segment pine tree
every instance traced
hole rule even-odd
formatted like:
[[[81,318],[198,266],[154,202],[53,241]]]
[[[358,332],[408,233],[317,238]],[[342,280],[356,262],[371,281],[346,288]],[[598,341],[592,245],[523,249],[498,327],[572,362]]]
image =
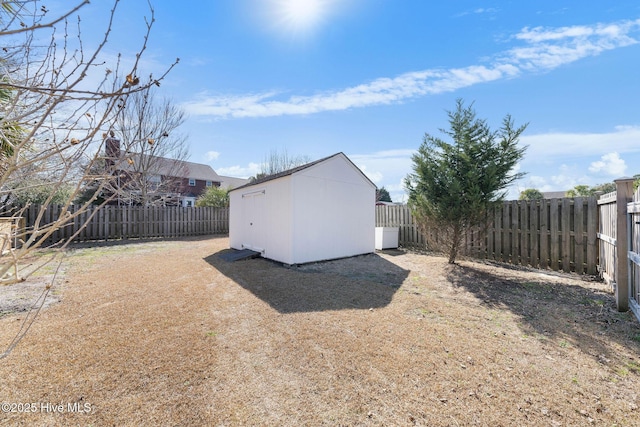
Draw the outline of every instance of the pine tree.
[[[456,110],[448,112],[450,129],[440,131],[450,138],[451,142],[426,134],[417,154],[413,156],[413,172],[404,180],[409,196],[409,204],[416,219],[421,225],[433,224],[446,233],[449,263],[455,263],[461,242],[468,230],[485,225],[490,211],[504,200],[508,186],[525,174],[515,172],[514,168],[523,157],[526,147],[518,147],[518,140],[527,125],[515,127],[510,115],[504,117],[500,130],[492,131],[485,120],[478,119],[472,105],[465,107],[463,101],[459,99],[456,104]]]
[[[387,202],[392,202],[392,200],[390,194],[387,189],[384,186],[376,190],[376,201]]]

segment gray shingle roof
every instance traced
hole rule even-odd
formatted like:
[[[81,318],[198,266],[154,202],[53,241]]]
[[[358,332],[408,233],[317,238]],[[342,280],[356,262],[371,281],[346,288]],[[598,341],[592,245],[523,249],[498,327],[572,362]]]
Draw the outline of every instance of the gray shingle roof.
[[[291,175],[295,173],[303,170],[325,161],[331,158],[342,155],[346,159],[359,171],[366,180],[370,182],[373,186],[377,188],[373,182],[345,155],[341,152],[325,157],[309,163],[278,173],[266,176],[253,181],[239,187],[232,189],[235,190],[260,184],[273,180]]]
[[[231,189],[239,187],[245,185],[249,183],[249,180],[244,178],[240,178],[224,176],[218,176],[221,180],[220,188],[224,188]]]
[[[209,165],[154,156],[148,157],[144,157],[140,154],[133,154],[127,157],[134,161],[134,165],[130,165],[126,160],[122,160],[118,166],[119,169],[131,172],[139,172],[141,163],[147,159],[152,163],[147,172],[151,174],[181,178],[192,178],[197,180],[217,182],[219,183],[223,180]]]
[[[551,191],[549,192],[542,192],[544,199],[560,198],[562,198],[566,197],[566,191]]]

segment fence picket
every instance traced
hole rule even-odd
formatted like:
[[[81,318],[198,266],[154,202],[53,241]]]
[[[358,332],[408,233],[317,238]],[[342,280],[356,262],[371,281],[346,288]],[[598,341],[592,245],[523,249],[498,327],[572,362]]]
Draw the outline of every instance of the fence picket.
[[[540,228],[539,224],[540,212],[540,203],[536,201],[531,201],[529,207],[530,211],[529,216],[529,222],[531,255],[530,264],[533,267],[538,267],[540,264]]]
[[[571,220],[573,216],[571,210],[571,199],[567,198],[563,198],[561,204],[560,218],[561,230],[561,248],[560,248],[562,264],[562,270],[567,271],[571,271]]]
[[[574,205],[574,229],[573,244],[575,248],[575,254],[573,258],[575,259],[575,273],[581,274],[584,272],[585,238],[586,237],[583,232],[585,223],[585,220],[583,210],[584,203],[582,198],[576,198]]]
[[[551,199],[549,205],[549,225],[550,233],[549,237],[550,243],[550,250],[549,254],[550,258],[550,268],[553,270],[559,270],[560,250],[560,220],[559,216],[560,210],[558,199]]]
[[[597,239],[598,221],[598,211],[597,200],[594,198],[589,198],[587,209],[587,224],[586,259],[586,273],[591,275],[596,274],[598,261],[598,251],[597,247],[598,243]]]
[[[520,211],[518,202],[514,200],[510,202],[511,214],[511,253],[510,262],[513,264],[521,264],[520,241],[521,234],[520,225]]]
[[[520,205],[520,228],[521,250],[521,254],[520,263],[523,265],[531,265],[530,248],[530,230],[529,209],[530,201],[524,201]]]

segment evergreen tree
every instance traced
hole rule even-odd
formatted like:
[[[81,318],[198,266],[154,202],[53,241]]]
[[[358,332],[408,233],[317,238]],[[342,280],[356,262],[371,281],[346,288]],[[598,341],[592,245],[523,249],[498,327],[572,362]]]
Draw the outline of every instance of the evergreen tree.
[[[392,202],[391,196],[390,195],[387,189],[384,186],[376,190],[376,201],[388,202]]]
[[[449,263],[455,263],[461,241],[469,229],[486,225],[488,212],[504,200],[508,186],[525,174],[514,172],[515,165],[523,158],[526,147],[518,147],[518,140],[527,125],[515,127],[510,115],[504,117],[500,130],[492,131],[485,120],[478,119],[472,105],[465,107],[463,101],[458,99],[455,111],[448,111],[450,130],[440,129],[452,142],[426,134],[417,154],[413,155],[413,172],[404,180],[409,196],[409,204],[416,219],[421,225],[433,224],[446,233]]]

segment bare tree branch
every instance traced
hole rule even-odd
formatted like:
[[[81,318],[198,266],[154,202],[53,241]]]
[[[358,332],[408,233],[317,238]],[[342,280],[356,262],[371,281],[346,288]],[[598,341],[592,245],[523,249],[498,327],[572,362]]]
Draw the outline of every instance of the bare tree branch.
[[[43,21],[48,12],[38,0],[22,0],[13,7],[0,7],[0,135],[0,216],[20,217],[27,210],[35,192],[41,203],[34,224],[28,229],[15,228],[11,233],[0,233],[0,285],[28,278],[36,266],[23,265],[24,260],[46,244],[56,231],[73,221],[84,218],[99,194],[107,193],[116,177],[103,170],[96,173],[97,167],[104,164],[104,135],[113,130],[131,98],[142,96],[162,81],[178,62],[177,60],[158,73],[160,77],[141,80],[140,60],[147,47],[155,18],[153,9],[149,3],[150,19],[144,19],[145,33],[136,54],[129,59],[120,55],[109,65],[102,59],[116,19],[116,9],[121,0],[114,0],[104,34],[94,49],[87,50],[83,42],[81,17],[71,26],[70,19],[90,3],[83,1],[54,19]],[[94,183],[95,194],[77,208],[72,208],[74,201],[89,182]],[[59,215],[53,218],[45,214],[48,205],[54,202],[60,205]],[[72,239],[56,242],[57,253],[63,251]],[[15,340],[0,358],[5,357],[15,345]],[[24,194],[27,204],[17,204]],[[38,307],[37,301],[33,308],[36,315]],[[46,299],[49,287],[42,293]],[[24,334],[31,323],[25,323]],[[28,17],[31,24],[22,22]],[[101,203],[109,202],[108,195]]]
[[[50,28],[54,26],[58,23],[63,21],[72,15],[79,10],[84,6],[89,4],[91,0],[85,0],[76,6],[71,10],[67,12],[63,15],[52,21],[42,24],[27,25],[21,22],[21,28],[17,28],[10,30],[5,28],[1,31],[2,35],[12,35],[16,34],[32,32],[38,30],[46,28]],[[13,13],[12,19],[9,24],[13,23],[15,19],[20,15],[19,10]],[[42,6],[41,11],[46,14],[46,9],[42,9],[45,6]],[[116,0],[117,4],[121,0]]]

